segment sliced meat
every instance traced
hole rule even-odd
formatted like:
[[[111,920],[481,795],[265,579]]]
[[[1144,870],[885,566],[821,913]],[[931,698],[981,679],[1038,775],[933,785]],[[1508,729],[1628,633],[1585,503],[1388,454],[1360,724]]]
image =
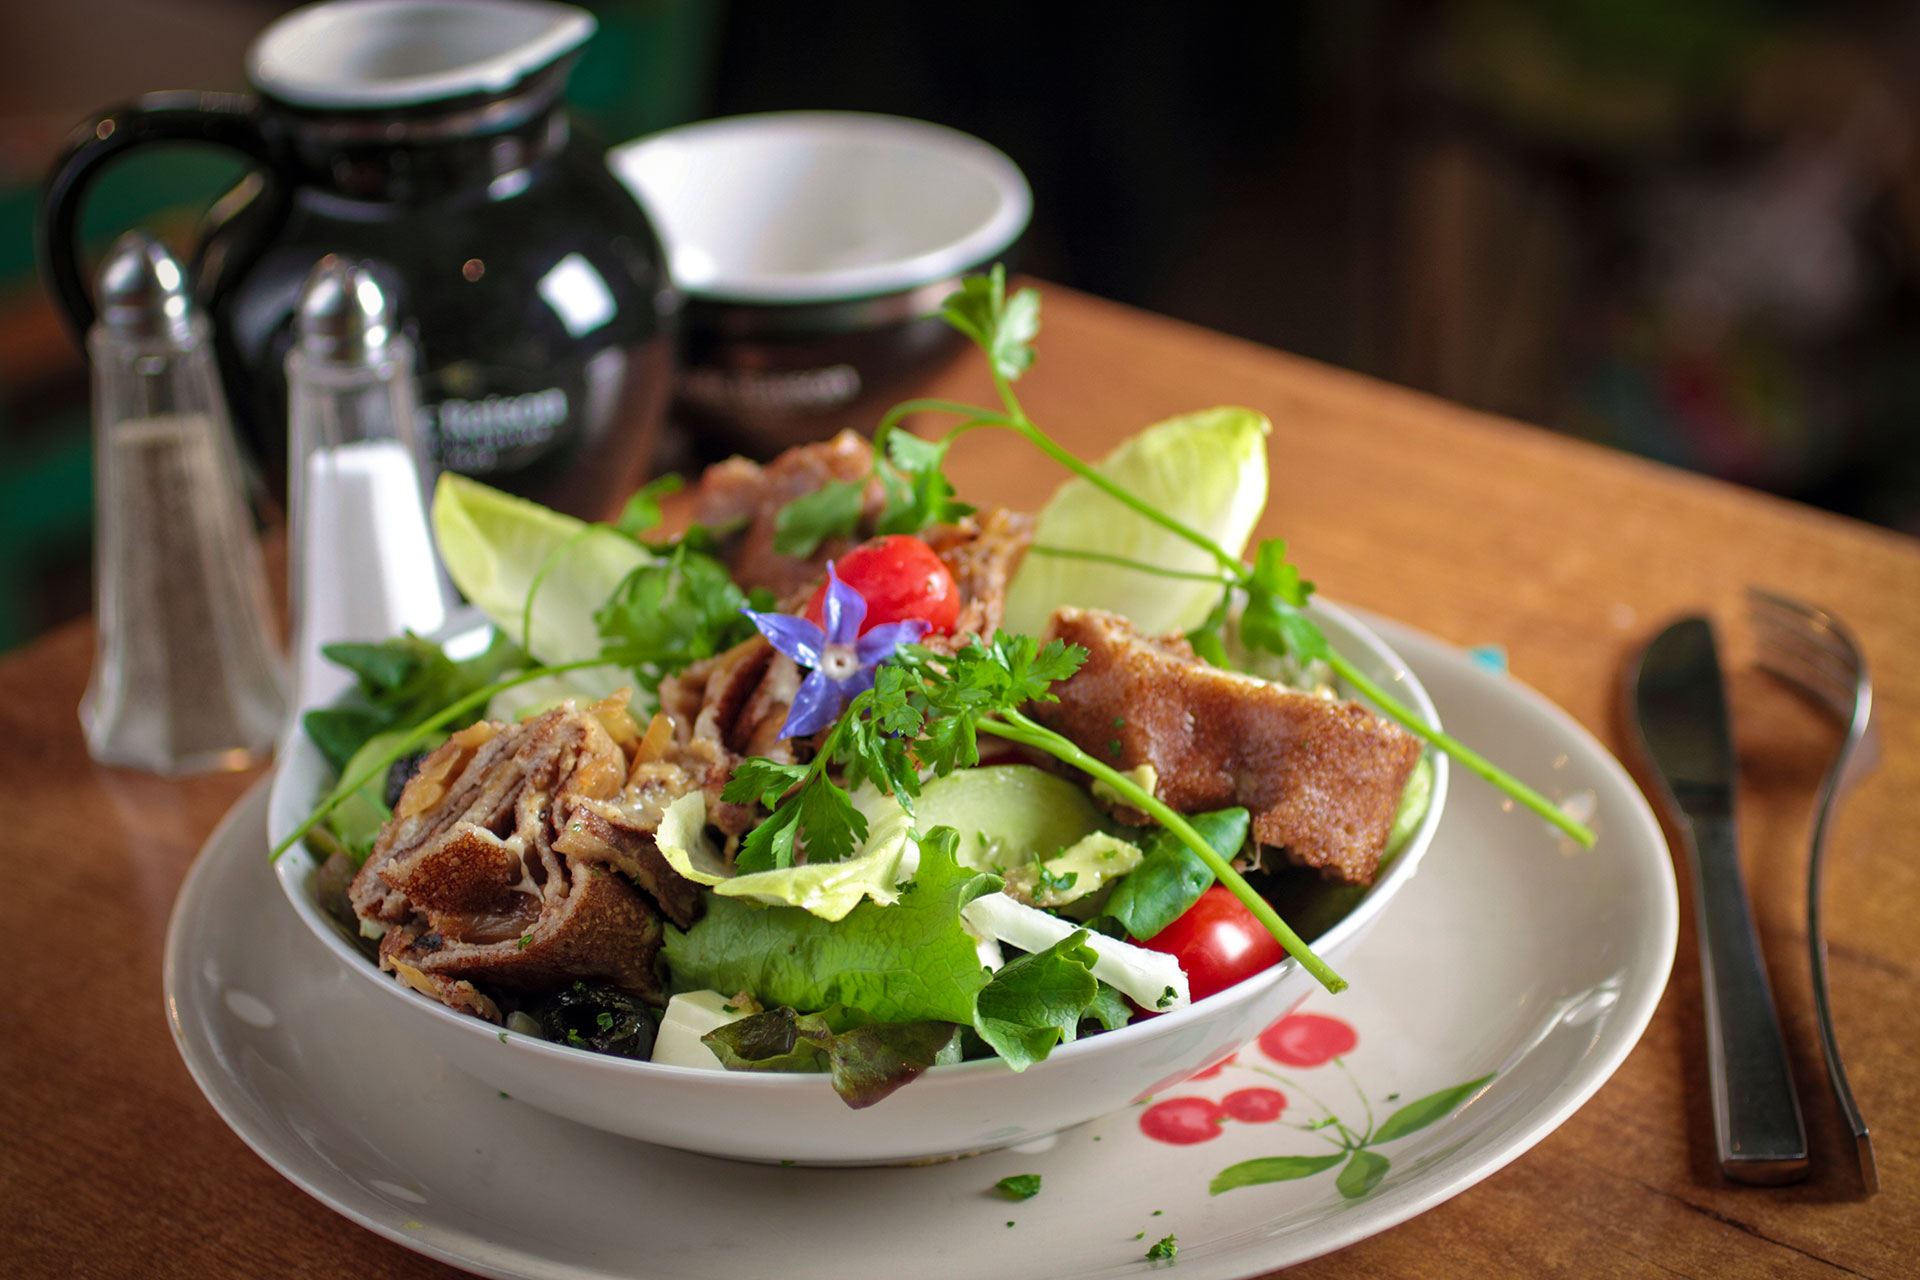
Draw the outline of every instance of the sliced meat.
[[[485,944],[460,942],[411,922],[388,930],[380,942],[381,967],[400,973],[403,963],[437,980],[491,984],[504,988],[536,992],[552,991],[578,980],[606,982],[659,1006],[666,1000],[653,965],[664,937],[661,920],[637,891],[606,868],[583,866],[561,893],[549,899],[547,910],[528,930],[524,947],[516,937]]]
[[[953,651],[967,635],[990,637],[1000,624],[1008,584],[1031,543],[1035,521],[1032,515],[996,507],[970,517],[958,524],[925,531],[922,535],[954,576],[963,603],[951,637],[930,637],[926,645],[937,650]]]
[[[654,836],[659,820],[658,813],[648,814],[643,807],[630,808],[622,803],[582,799],[570,806],[563,830],[554,843],[556,851],[578,860],[608,865],[624,873],[646,890],[665,915],[682,929],[690,927],[701,914],[701,887],[679,875],[660,853]]]
[[[1347,883],[1370,884],[1405,786],[1422,750],[1418,739],[1356,704],[1317,697],[1205,665],[1180,638],[1142,638],[1124,618],[1104,612],[1063,608],[1054,614],[1049,634],[1087,649],[1090,657],[1076,675],[1054,687],[1059,703],[1031,705],[1029,713],[1119,770],[1152,764],[1158,798],[1184,814],[1242,805],[1252,813],[1252,839],[1283,851],[1290,860]]]
[[[626,785],[630,765],[602,717],[567,704],[520,724],[483,723],[462,731],[429,756],[402,793],[394,815],[349,888],[349,898],[364,925],[381,932],[381,966],[455,1007],[488,1016],[483,993],[469,993],[461,984],[485,983],[509,989],[549,990],[579,979],[604,981],[659,1004],[665,1000],[653,965],[663,937],[659,916],[643,895],[608,865],[572,857],[555,847],[556,823],[575,806],[614,801]]]
[[[722,555],[735,582],[743,588],[765,587],[782,600],[824,577],[826,562],[843,554],[855,540],[837,537],[824,540],[812,555],[800,559],[774,551],[775,523],[780,509],[795,498],[817,491],[831,482],[857,482],[871,474],[872,450],[865,438],[846,430],[830,440],[789,449],[764,466],[738,456],[708,468],[695,490],[692,520],[722,534]],[[863,518],[868,524],[877,520],[886,500],[878,481],[871,481],[863,497]]]
[[[743,834],[760,817],[757,808],[723,802],[721,792],[741,757],[753,754],[789,763],[795,759],[792,742],[779,736],[801,677],[793,661],[776,652],[764,638],[757,636],[731,649],[692,665],[659,685],[660,709],[672,718],[676,738],[664,758],[687,769],[708,797],[708,823],[733,837]]]

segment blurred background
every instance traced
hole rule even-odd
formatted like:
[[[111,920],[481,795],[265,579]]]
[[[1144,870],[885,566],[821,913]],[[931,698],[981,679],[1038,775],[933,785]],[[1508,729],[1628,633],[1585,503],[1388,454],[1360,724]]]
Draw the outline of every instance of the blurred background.
[[[1006,150],[1033,183],[1036,210],[1019,265],[1041,277],[1918,535],[1920,528],[1920,10],[1909,4],[1759,0],[1328,0],[1248,7],[1062,3],[956,6],[720,0],[614,0],[588,4],[602,25],[571,81],[575,112],[610,142],[703,117],[795,107],[871,110],[937,120]],[[88,608],[91,501],[86,369],[33,275],[32,227],[40,179],[71,127],[100,108],[151,89],[243,88],[242,53],[257,31],[292,5],[262,0],[68,0],[0,13],[0,609],[0,651]],[[229,155],[182,146],[131,157],[97,187],[85,223],[96,246],[137,222],[161,231],[184,252],[199,215],[242,171]]]

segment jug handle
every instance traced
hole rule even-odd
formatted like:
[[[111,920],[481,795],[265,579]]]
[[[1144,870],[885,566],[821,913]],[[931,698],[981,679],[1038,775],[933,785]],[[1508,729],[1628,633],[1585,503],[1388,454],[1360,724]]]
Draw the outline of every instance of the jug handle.
[[[43,189],[36,231],[36,257],[42,278],[80,343],[96,317],[81,256],[79,219],[85,197],[105,164],[137,145],[166,141],[202,142],[235,150],[264,166],[274,165],[273,148],[261,124],[260,100],[249,94],[190,91],[150,93],[101,115],[77,129],[50,172]]]

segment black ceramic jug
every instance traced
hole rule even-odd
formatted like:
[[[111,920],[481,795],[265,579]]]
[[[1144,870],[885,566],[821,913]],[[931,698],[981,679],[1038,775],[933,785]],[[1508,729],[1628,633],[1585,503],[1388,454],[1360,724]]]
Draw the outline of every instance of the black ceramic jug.
[[[604,517],[643,476],[666,406],[678,303],[655,230],[633,195],[608,171],[603,148],[576,131],[563,102],[564,81],[595,20],[581,9],[530,0],[331,0],[292,12],[262,32],[246,59],[254,94],[153,93],[86,124],[55,167],[43,196],[38,244],[42,274],[79,334],[94,318],[76,237],[81,202],[99,168],[129,148],[159,141],[205,141],[243,152],[256,166],[213,207],[193,261],[197,292],[215,327],[216,348],[236,422],[271,480],[284,481],[287,412],[284,367],[300,284],[328,252],[365,260],[398,309],[420,355],[422,415],[440,465],[586,517]]]

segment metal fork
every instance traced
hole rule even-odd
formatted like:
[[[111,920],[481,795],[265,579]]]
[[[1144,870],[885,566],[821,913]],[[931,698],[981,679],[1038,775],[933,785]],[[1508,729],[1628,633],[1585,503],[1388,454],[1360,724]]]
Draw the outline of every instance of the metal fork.
[[[1755,588],[1748,588],[1749,613],[1759,645],[1759,665],[1833,713],[1848,730],[1824,778],[1818,798],[1811,841],[1807,906],[1811,974],[1823,1052],[1833,1092],[1855,1137],[1857,1158],[1866,1194],[1878,1191],[1877,1167],[1869,1132],[1849,1086],[1835,1034],[1829,995],[1826,947],[1821,923],[1823,866],[1829,828],[1839,803],[1848,790],[1876,767],[1879,761],[1878,739],[1871,721],[1872,685],[1863,652],[1848,628],[1835,616],[1817,607]]]

